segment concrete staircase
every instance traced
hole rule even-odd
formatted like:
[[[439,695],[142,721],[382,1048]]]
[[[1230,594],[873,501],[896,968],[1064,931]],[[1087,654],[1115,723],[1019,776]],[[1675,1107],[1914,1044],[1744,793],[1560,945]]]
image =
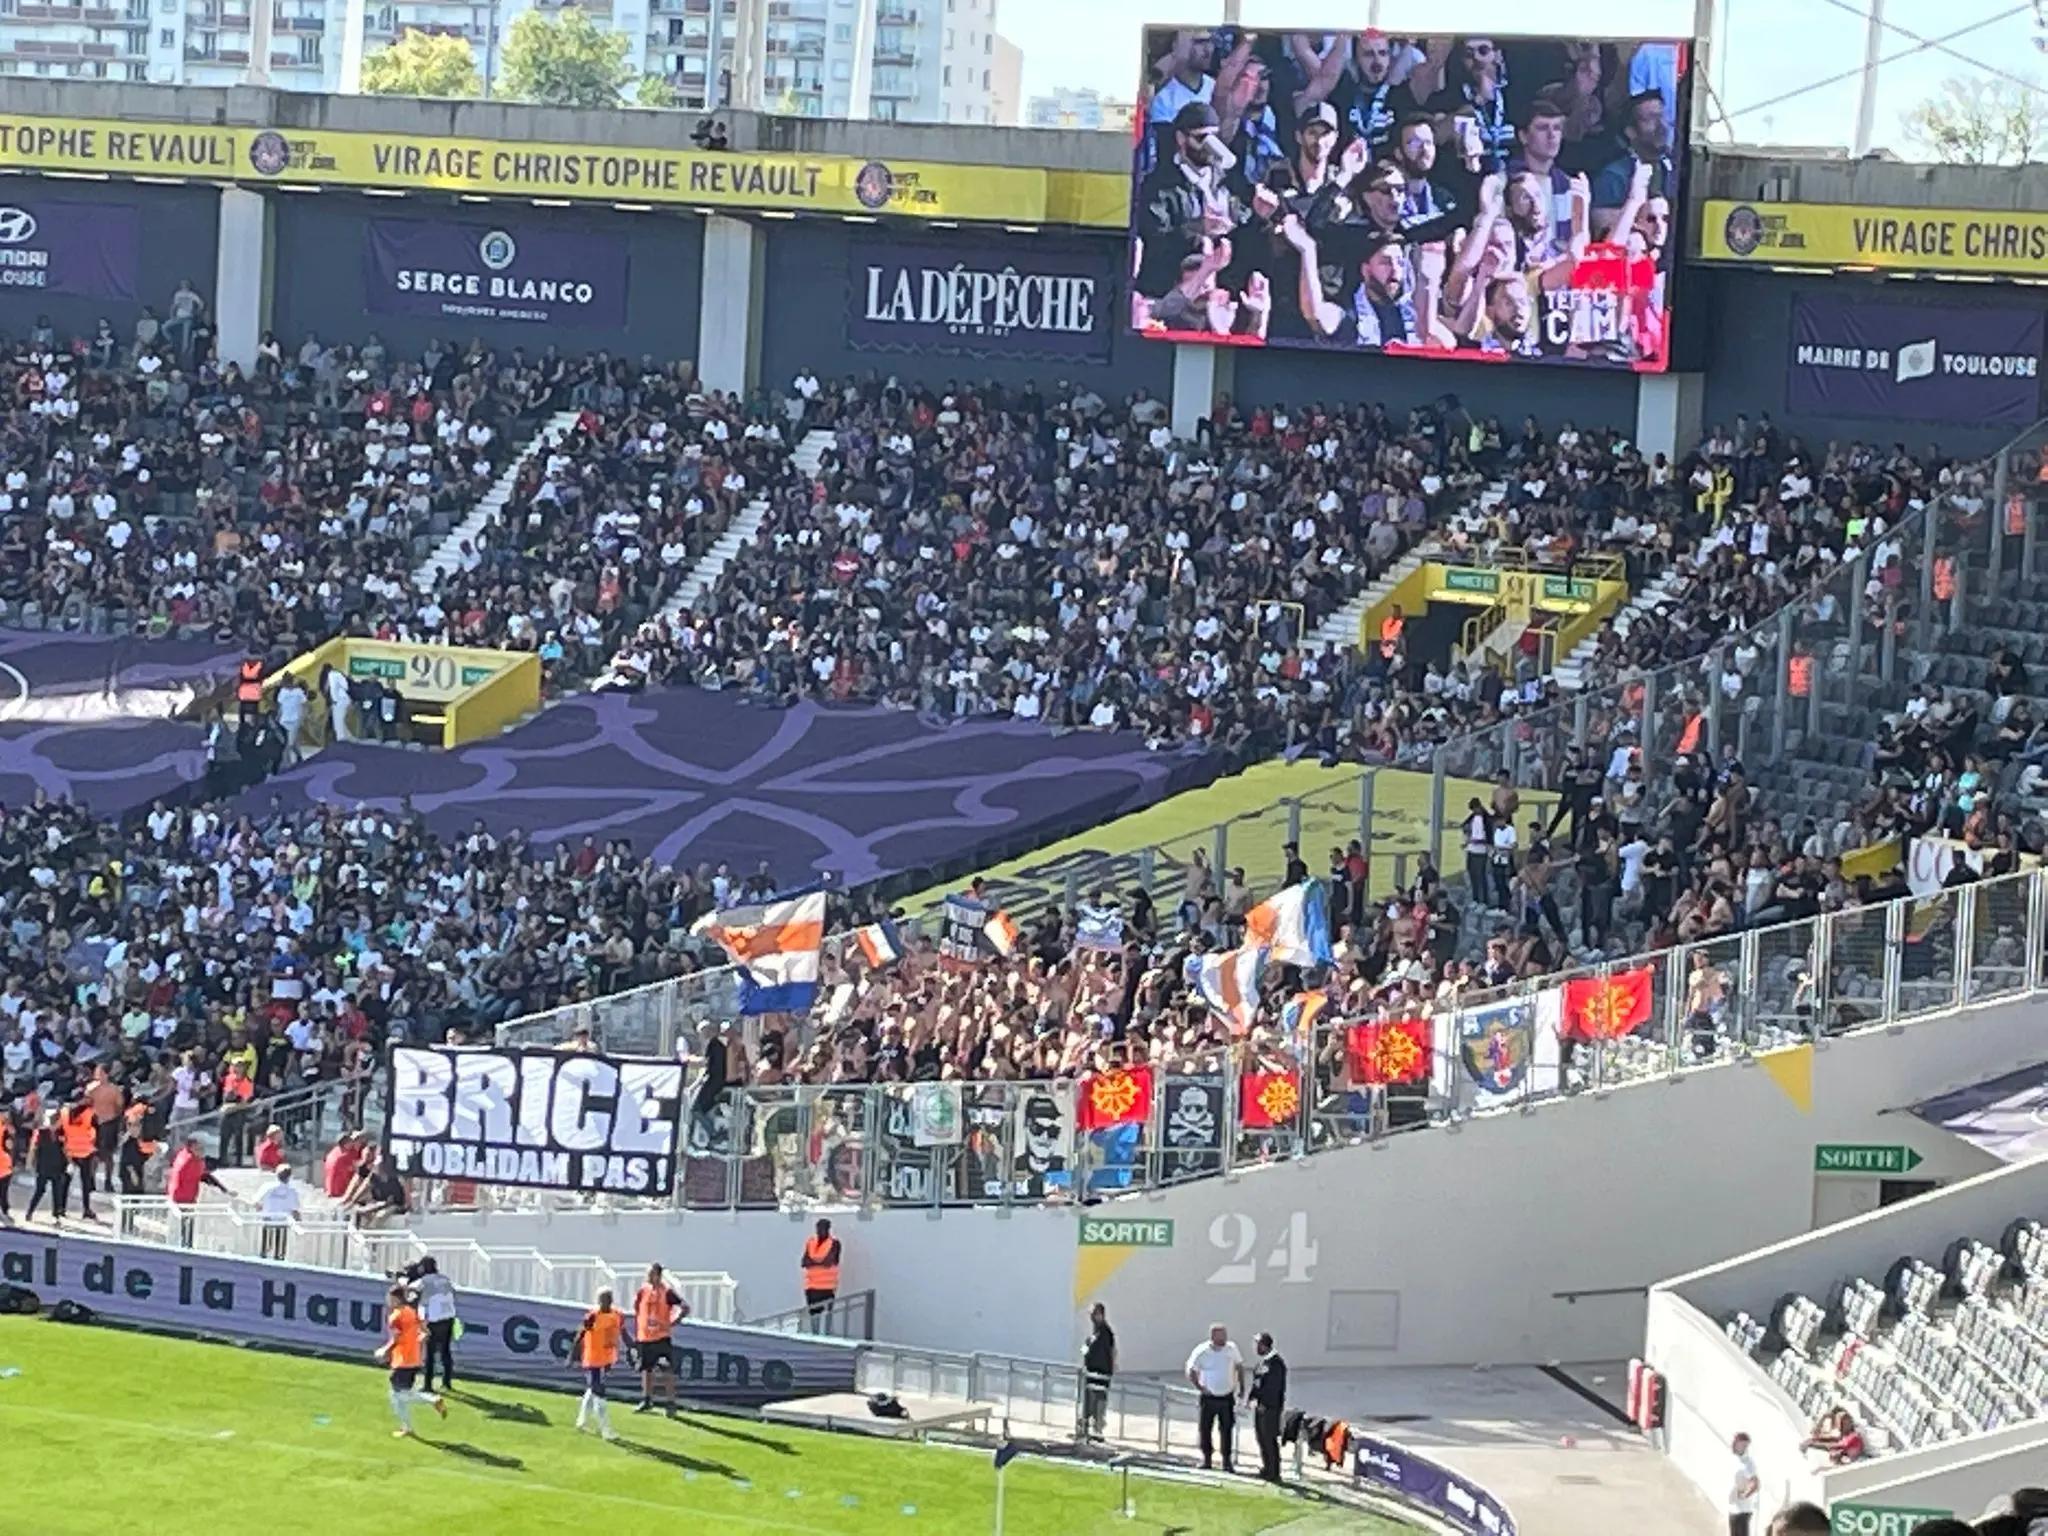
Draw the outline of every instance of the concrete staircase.
[[[1406,553],[1369,585],[1310,631],[1306,646],[1307,655],[1321,656],[1328,648],[1355,649],[1360,645],[1361,624],[1365,614],[1429,559],[1439,553],[1437,540],[1431,536]]]
[[[415,589],[424,593],[433,591],[445,576],[460,568],[464,544],[480,550],[488,541],[488,529],[502,520],[502,515],[524,466],[539,453],[552,450],[568,433],[577,419],[578,412],[566,410],[554,413],[503,470],[468,515],[443,540],[411,576]]]
[[[1668,569],[1635,595],[1613,615],[1612,621],[1621,634],[1626,635],[1631,624],[1650,613],[1656,605],[1669,597],[1677,582],[1677,573]],[[1577,691],[1585,687],[1585,669],[1596,647],[1599,633],[1597,629],[1577,643],[1570,654],[1555,664],[1554,675],[1560,687],[1567,691]]]
[[[700,558],[661,610],[662,618],[672,618],[693,610],[717,585],[727,568],[755,540],[771,508],[767,498],[758,496],[745,505],[733,521]],[[816,478],[823,454],[834,446],[837,439],[832,431],[820,429],[809,432],[793,451],[792,460],[807,478]]]

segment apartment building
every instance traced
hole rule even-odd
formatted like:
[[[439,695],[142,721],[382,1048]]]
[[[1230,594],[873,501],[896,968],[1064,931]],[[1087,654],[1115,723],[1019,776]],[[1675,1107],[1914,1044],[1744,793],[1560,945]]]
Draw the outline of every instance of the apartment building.
[[[989,124],[1015,120],[1020,54],[996,34],[996,0],[582,0],[594,19],[631,39],[628,61],[638,73],[662,76],[675,85],[685,109],[705,110],[736,102],[732,79],[734,50],[751,20],[758,48],[759,105],[763,110],[822,117]],[[116,0],[111,4],[64,4],[46,0],[0,0],[0,74],[222,86],[250,78],[254,0]],[[512,22],[528,8],[558,14],[564,0],[359,0],[365,56],[388,45],[409,28],[468,37],[482,71],[494,72],[498,48]],[[338,90],[350,0],[272,0],[269,77],[278,89]]]

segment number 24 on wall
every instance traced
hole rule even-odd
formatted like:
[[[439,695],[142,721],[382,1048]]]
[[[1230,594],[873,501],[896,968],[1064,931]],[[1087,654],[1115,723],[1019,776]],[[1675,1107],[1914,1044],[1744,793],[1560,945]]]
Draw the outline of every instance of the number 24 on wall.
[[[1211,1272],[1207,1284],[1219,1286],[1249,1286],[1258,1283],[1259,1262],[1253,1256],[1260,1243],[1255,1219],[1245,1214],[1223,1213],[1215,1217],[1208,1228],[1210,1246],[1229,1253],[1230,1259]],[[1310,1281],[1318,1255],[1318,1245],[1309,1237],[1307,1212],[1297,1211],[1290,1216],[1278,1241],[1265,1257],[1264,1268],[1278,1273],[1280,1283],[1303,1284]]]

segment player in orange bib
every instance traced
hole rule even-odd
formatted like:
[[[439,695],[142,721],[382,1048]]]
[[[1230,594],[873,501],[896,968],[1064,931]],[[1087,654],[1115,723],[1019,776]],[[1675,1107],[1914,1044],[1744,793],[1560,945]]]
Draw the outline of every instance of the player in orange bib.
[[[400,1426],[393,1434],[401,1438],[413,1435],[409,1404],[423,1401],[445,1420],[447,1409],[442,1397],[420,1390],[417,1384],[424,1351],[425,1328],[403,1285],[394,1285],[389,1292],[385,1343],[376,1351],[376,1358],[390,1366],[390,1403]]]
[[[646,1280],[634,1297],[634,1335],[643,1388],[642,1397],[634,1411],[641,1414],[652,1410],[656,1369],[666,1369],[666,1414],[673,1419],[677,1412],[677,1366],[671,1337],[676,1323],[689,1315],[689,1304],[668,1284],[661,1264],[650,1264]]]
[[[617,1437],[610,1423],[605,1393],[606,1371],[617,1363],[624,1334],[624,1315],[615,1309],[613,1294],[608,1288],[597,1293],[595,1308],[585,1316],[572,1344],[571,1353],[574,1364],[583,1371],[586,1384],[577,1415],[576,1428],[580,1433],[593,1417],[604,1440],[611,1441]]]

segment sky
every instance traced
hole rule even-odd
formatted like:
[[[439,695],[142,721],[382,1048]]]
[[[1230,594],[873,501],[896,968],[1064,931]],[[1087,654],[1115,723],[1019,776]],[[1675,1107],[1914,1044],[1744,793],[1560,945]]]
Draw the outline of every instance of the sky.
[[[1870,0],[1704,0],[1715,5],[1720,58],[1709,67],[1731,125],[1714,131],[1714,141],[1847,146],[1853,137]],[[2048,89],[2048,55],[2038,50],[2034,0],[1875,0],[1888,27],[1882,47],[1872,145],[1918,159],[1902,131],[1902,116],[1953,77],[1980,82],[2000,72]],[[1139,32],[1144,24],[1215,22],[1224,14],[1220,0],[998,0],[998,29],[1023,49],[1025,97],[1063,87],[1089,87],[1128,100],[1140,75]],[[1524,0],[1378,1],[1378,24],[1392,33],[1496,28],[1504,32],[1545,31],[1541,10]],[[1695,31],[1695,0],[1566,0],[1572,36],[1685,36]],[[1243,25],[1268,28],[1359,28],[1368,25],[1373,0],[1240,0]],[[1965,59],[1919,46],[1967,29],[1946,44]],[[1805,89],[1844,71],[1850,76],[1837,84]]]

